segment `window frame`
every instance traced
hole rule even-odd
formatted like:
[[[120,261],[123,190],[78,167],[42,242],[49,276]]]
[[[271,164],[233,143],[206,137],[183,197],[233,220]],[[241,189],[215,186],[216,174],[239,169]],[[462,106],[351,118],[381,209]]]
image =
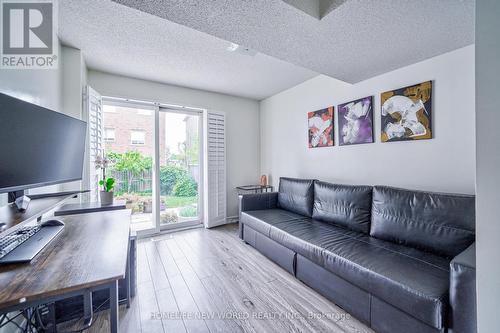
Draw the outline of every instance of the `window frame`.
[[[142,146],[146,145],[146,135],[147,131],[146,130],[138,129],[134,129],[130,131],[130,144],[134,146]],[[133,133],[141,133],[144,135],[144,139],[142,143],[140,143],[134,142],[133,137]]]
[[[113,127],[104,127],[104,131],[103,140],[106,142],[115,142],[116,140],[116,129]],[[113,132],[113,136],[112,138],[108,138],[107,134],[109,129],[110,130]]]

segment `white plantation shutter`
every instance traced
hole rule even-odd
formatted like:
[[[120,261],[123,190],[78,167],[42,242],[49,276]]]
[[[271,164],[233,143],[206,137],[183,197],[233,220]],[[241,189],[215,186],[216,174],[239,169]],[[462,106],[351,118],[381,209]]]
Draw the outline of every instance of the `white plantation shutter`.
[[[102,101],[102,96],[89,86],[87,86],[87,96],[88,118],[89,158],[89,164],[88,168],[89,176],[89,186],[91,198],[92,201],[97,201],[98,197],[98,190],[99,186],[98,183],[101,177],[101,173],[99,169],[96,170],[94,162],[97,156],[102,156],[104,147],[103,144],[103,135],[104,131],[103,126]]]
[[[205,182],[206,186],[205,205],[205,224],[207,228],[214,227],[226,223],[226,151],[225,128],[226,124],[225,119],[225,114],[221,112],[207,111],[205,115],[206,143],[205,157],[206,159],[206,173]]]

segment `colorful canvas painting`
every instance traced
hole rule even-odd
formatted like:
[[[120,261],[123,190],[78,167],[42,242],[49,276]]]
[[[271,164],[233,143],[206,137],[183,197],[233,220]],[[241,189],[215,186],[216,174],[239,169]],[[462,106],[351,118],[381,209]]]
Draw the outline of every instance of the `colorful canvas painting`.
[[[338,106],[339,138],[339,145],[347,145],[369,143],[374,142],[373,137],[373,100],[372,95],[368,97],[362,98],[357,100],[342,104]]]
[[[332,106],[325,109],[320,110],[311,112],[308,113],[308,130],[309,146],[310,148],[321,147],[334,146],[333,116],[334,112],[334,107]]]
[[[432,81],[428,81],[419,84],[387,92],[381,94],[381,142],[432,139]]]

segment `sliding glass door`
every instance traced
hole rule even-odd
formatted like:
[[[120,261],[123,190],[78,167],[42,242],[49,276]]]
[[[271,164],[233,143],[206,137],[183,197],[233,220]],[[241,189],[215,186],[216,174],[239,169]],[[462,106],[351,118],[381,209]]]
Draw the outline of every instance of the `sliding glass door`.
[[[155,159],[155,110],[153,106],[116,103],[103,103],[103,144],[105,154],[112,162],[106,171],[106,176],[115,178],[114,200],[126,201],[126,207],[132,210],[132,230],[153,230],[156,226],[153,210],[154,196],[154,172],[153,167]]]
[[[191,226],[202,222],[202,176],[202,111],[183,108],[163,107],[153,103],[133,102],[109,98],[103,98],[103,140],[105,154],[112,162],[107,171],[107,176],[116,178],[115,200],[123,200],[132,212],[132,228],[140,234],[153,234],[167,229]]]
[[[174,227],[185,226],[201,223],[201,209],[202,205],[201,190],[202,180],[201,163],[202,159],[201,152],[201,113],[194,111],[177,110],[166,108],[159,108],[159,156],[160,204],[160,225],[162,229]]]

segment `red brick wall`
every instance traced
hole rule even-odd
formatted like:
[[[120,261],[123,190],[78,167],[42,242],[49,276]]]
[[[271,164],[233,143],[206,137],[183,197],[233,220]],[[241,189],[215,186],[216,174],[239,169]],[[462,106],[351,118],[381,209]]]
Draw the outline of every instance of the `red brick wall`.
[[[139,151],[145,156],[154,156],[154,111],[149,111],[150,115],[137,113],[140,109],[110,106],[105,105],[103,115],[104,128],[111,128],[115,130],[115,141],[105,141],[105,152],[111,152],[123,153],[129,151]],[[145,131],[145,144],[141,145],[131,144],[131,132],[135,130]],[[163,162],[166,159],[164,146],[165,136],[165,132],[160,132],[160,157]],[[164,114],[160,112],[160,123],[164,122]]]

